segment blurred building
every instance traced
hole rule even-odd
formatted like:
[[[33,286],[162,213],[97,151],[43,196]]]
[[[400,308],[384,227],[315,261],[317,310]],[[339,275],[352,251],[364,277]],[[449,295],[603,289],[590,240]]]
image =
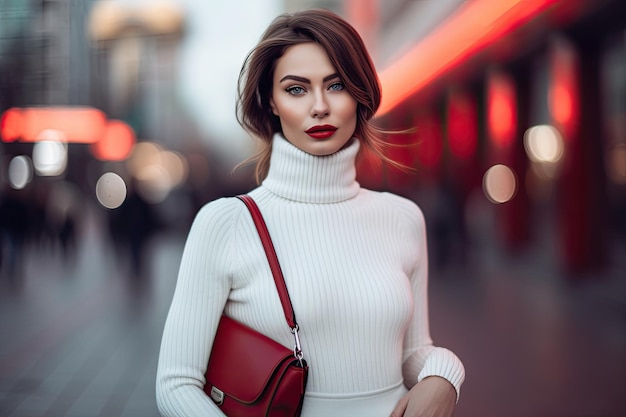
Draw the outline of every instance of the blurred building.
[[[10,163],[13,157],[24,156],[31,162],[35,145],[31,142],[27,143],[15,138],[9,137],[7,130],[13,127],[6,116],[6,111],[11,108],[62,106],[86,106],[93,103],[92,50],[86,34],[85,20],[90,11],[92,1],[60,0],[23,1],[15,0],[2,0],[0,4],[0,115],[2,115],[2,142],[0,142],[0,155],[3,155],[0,174],[0,185],[2,189],[10,185],[8,174]],[[77,178],[84,177],[84,173],[79,174],[68,167],[64,176]],[[78,156],[82,153],[80,149],[73,148],[68,151]]]
[[[185,30],[185,18],[182,8],[174,1],[134,2],[114,2],[101,0],[95,2],[83,24],[87,27],[95,62],[94,86],[95,106],[105,111],[111,117],[125,120],[132,126],[139,138],[158,142],[169,147],[174,147],[180,136],[187,132],[183,128],[186,123],[184,115],[176,106],[175,84],[177,75],[178,53]]]
[[[504,253],[526,254],[531,247],[547,267],[579,274],[609,265],[623,267],[626,202],[626,2],[615,0],[489,1],[400,1],[370,2],[379,8],[365,18],[376,23],[375,54],[383,86],[383,102],[377,117],[381,124],[390,128],[415,128],[415,132],[395,140],[417,146],[392,151],[396,160],[418,169],[414,175],[390,169],[373,178],[363,177],[372,184],[424,199],[426,207],[435,205],[435,213],[447,212],[442,228],[456,228],[454,238],[469,239],[472,230],[484,235],[489,231]],[[358,1],[347,1],[355,20],[364,18],[357,9]],[[442,204],[433,204],[433,195],[441,199]]]
[[[626,179],[626,27],[626,4],[620,0],[270,0],[245,3],[270,13],[324,6],[342,15],[360,31],[374,58],[383,86],[383,101],[376,120],[383,127],[414,130],[392,138],[404,146],[390,149],[391,156],[416,171],[410,172],[364,166],[359,169],[359,180],[367,187],[391,190],[413,198],[432,216],[431,229],[441,243],[438,252],[458,257],[478,239],[486,239],[508,253],[525,253],[531,248],[550,265],[577,272],[614,262],[624,242]],[[252,46],[261,31],[235,38],[241,28],[205,28],[228,14],[225,3],[170,1],[42,0],[0,0],[0,113],[3,117],[0,176],[3,190],[10,184],[9,165],[31,166],[38,135],[28,138],[19,130],[22,108],[86,109],[86,113],[52,113],[64,118],[63,126],[52,126],[42,138],[59,137],[76,122],[90,117],[91,132],[80,132],[64,142],[65,168],[46,179],[72,181],[93,200],[98,180],[108,171],[121,177],[126,187],[148,184],[151,200],[167,206],[169,194],[179,192],[194,195],[192,208],[216,196],[245,189],[247,182],[228,184],[232,157],[226,158],[209,144],[238,147],[235,135],[204,131],[209,118],[234,120],[234,110],[222,103],[222,91],[234,95],[235,83],[219,75],[207,89],[208,68],[236,77],[237,71],[226,65],[227,60],[241,61],[247,50],[228,51],[230,43]],[[131,176],[134,143],[154,142],[152,163],[145,163],[141,182]],[[195,50],[190,52],[188,41],[202,32],[205,38],[194,38]],[[267,15],[251,16],[264,28]],[[220,90],[215,84],[232,86]],[[220,178],[215,169],[228,174]]]
[[[44,105],[89,104],[91,99],[90,60],[90,45],[86,36],[84,22],[89,13],[93,0],[51,0],[33,1],[3,0],[0,4],[0,91],[0,109],[5,110],[11,106],[34,105]]]

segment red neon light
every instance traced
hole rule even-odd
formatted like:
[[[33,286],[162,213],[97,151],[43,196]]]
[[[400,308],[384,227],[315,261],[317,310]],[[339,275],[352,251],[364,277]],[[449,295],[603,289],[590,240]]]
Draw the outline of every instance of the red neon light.
[[[567,124],[571,121],[574,114],[574,102],[573,93],[569,87],[557,81],[551,92],[552,98],[551,108],[555,121],[563,125]]]
[[[102,111],[89,107],[32,107],[28,108],[13,108],[6,111],[2,118],[2,135],[3,141],[8,142],[19,140],[25,142],[36,142],[41,140],[41,133],[50,130],[57,131],[64,141],[80,143],[93,143],[99,140],[106,125],[106,116]]]
[[[504,74],[492,73],[489,78],[487,89],[487,126],[490,138],[495,145],[500,148],[508,148],[514,141],[517,128],[517,104],[515,87],[512,79]]]
[[[23,124],[21,113],[18,109],[13,108],[6,111],[2,116],[0,120],[0,133],[4,142],[13,142],[19,139]]]
[[[97,159],[105,161],[120,161],[126,159],[130,154],[136,142],[135,134],[132,128],[124,122],[119,120],[111,120],[107,125],[101,140],[92,144],[91,149],[92,153]]]
[[[553,50],[553,55],[551,61],[551,77],[549,89],[548,103],[550,112],[555,123],[561,130],[565,139],[569,139],[577,128],[580,111],[580,97],[578,87],[578,73],[579,67],[578,58],[574,49],[568,44],[563,41],[557,43]]]
[[[403,101],[470,56],[483,49],[530,20],[553,4],[562,0],[476,0],[467,2],[454,14],[401,58],[380,73],[380,78],[383,90],[383,99],[378,112],[379,116],[387,113]]]

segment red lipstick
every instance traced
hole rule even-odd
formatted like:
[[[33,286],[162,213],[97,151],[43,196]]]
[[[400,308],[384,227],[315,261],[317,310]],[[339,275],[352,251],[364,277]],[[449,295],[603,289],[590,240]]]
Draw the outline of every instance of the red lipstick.
[[[315,139],[325,139],[329,138],[334,135],[334,134],[338,128],[334,126],[330,125],[317,125],[312,127],[305,131],[308,135]]]

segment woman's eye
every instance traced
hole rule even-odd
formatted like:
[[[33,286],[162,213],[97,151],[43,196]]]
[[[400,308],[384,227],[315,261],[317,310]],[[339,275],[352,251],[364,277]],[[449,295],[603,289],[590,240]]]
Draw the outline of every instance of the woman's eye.
[[[329,90],[334,91],[340,91],[344,90],[345,87],[343,83],[341,82],[338,82],[334,83],[329,86]]]
[[[286,89],[287,92],[293,95],[299,95],[305,92],[304,88],[300,86],[291,86]]]

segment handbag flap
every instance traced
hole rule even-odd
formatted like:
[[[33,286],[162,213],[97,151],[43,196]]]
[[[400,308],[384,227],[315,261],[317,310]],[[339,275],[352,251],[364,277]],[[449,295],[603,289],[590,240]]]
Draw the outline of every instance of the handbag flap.
[[[229,396],[246,403],[252,403],[261,396],[264,388],[276,369],[286,365],[295,359],[293,351],[253,329],[222,314],[207,367],[205,390],[208,394],[214,386]],[[246,383],[241,383],[243,378]]]

